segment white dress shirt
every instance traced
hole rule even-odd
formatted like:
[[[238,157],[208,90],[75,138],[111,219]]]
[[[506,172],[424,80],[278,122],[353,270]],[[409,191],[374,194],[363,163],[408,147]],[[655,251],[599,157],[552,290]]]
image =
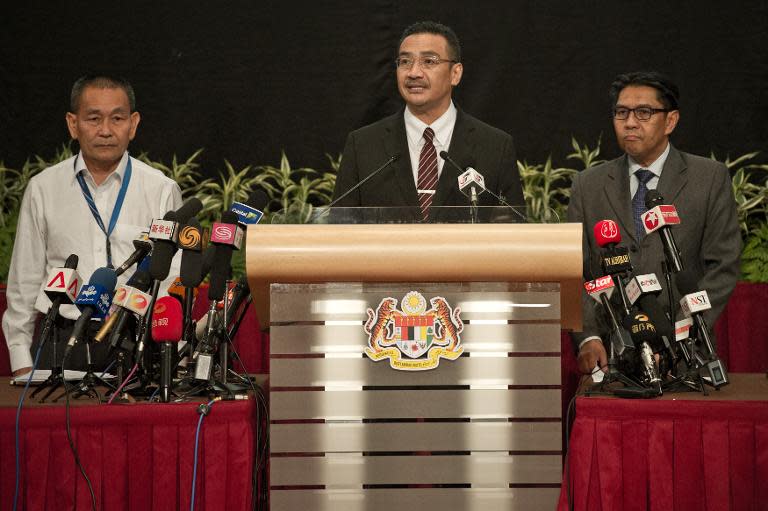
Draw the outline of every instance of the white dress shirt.
[[[7,293],[8,307],[2,319],[2,325],[9,351],[12,371],[33,365],[30,348],[35,327],[36,311],[46,313],[51,303],[43,291],[46,278],[54,267],[62,267],[70,254],[75,254],[80,258],[77,270],[83,283],[87,283],[95,269],[106,266],[106,237],[90,211],[76,177],[77,173],[82,172],[105,227],[109,224],[115,202],[122,183],[129,156],[126,152],[115,170],[98,187],[87,169],[81,154],[46,169],[31,179],[25,191],[20,211],[8,280]],[[131,157],[132,175],[118,220],[110,237],[113,263],[116,268],[134,251],[133,240],[141,231],[147,230],[153,218],[161,218],[169,210],[178,209],[182,202],[179,186],[159,171]],[[80,314],[75,305],[61,306],[60,315],[75,320]],[[130,270],[118,278],[118,284],[123,284],[134,272]]]
[[[417,187],[418,179],[418,165],[420,158],[420,154],[425,142],[423,135],[426,128],[431,127],[435,133],[433,141],[438,156],[437,160],[438,164],[438,180],[443,167],[444,161],[439,155],[441,151],[448,151],[450,144],[457,116],[457,110],[452,101],[451,102],[447,111],[430,125],[426,124],[411,113],[407,107],[405,108],[404,119],[407,137],[412,170],[414,179],[414,183]]]

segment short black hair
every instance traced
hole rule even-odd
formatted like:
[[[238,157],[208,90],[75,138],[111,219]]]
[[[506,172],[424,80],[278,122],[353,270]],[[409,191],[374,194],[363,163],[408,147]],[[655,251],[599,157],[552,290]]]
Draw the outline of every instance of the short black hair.
[[[641,71],[637,72],[624,73],[617,76],[614,80],[610,87],[609,94],[612,110],[617,103],[621,91],[628,86],[646,86],[654,88],[657,92],[657,98],[663,105],[665,109],[672,110],[678,110],[679,98],[679,90],[676,84],[667,76],[659,72],[653,71]]]
[[[453,54],[448,56],[452,61],[461,62],[461,48],[459,40],[455,32],[449,27],[440,23],[432,21],[421,21],[412,24],[404,30],[400,38],[396,52],[397,53],[404,40],[411,35],[425,33],[434,34],[442,36],[446,39],[449,51]]]
[[[87,74],[79,78],[73,85],[70,96],[70,112],[75,113],[78,111],[81,98],[84,91],[87,87],[105,88],[114,89],[118,88],[123,90],[127,95],[131,112],[136,111],[136,102],[134,90],[130,83],[125,78],[103,74]]]

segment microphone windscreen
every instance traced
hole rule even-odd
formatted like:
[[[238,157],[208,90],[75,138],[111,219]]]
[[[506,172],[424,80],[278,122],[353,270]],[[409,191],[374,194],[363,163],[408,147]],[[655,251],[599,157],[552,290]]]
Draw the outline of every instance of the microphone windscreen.
[[[226,288],[226,281],[229,277],[230,267],[231,263],[232,247],[227,245],[218,245],[215,252],[213,264],[211,270],[209,283],[208,296],[209,300],[219,301],[223,299]]]
[[[644,295],[638,301],[641,311],[647,315],[651,323],[655,326],[657,334],[657,339],[656,344],[650,343],[655,353],[664,347],[659,344],[661,340],[661,336],[665,336],[671,344],[674,340],[674,334],[672,326],[656,297],[652,295]]]
[[[149,290],[151,283],[151,276],[148,271],[140,269],[136,271],[126,283],[126,285],[133,287],[143,292],[147,292]]]
[[[647,209],[651,209],[656,206],[663,204],[664,199],[660,193],[656,189],[652,189],[647,191],[645,198],[645,206]]]
[[[180,276],[182,284],[186,287],[198,287],[202,280],[202,267],[203,253],[199,250],[188,249],[182,251],[180,270]],[[193,228],[192,232],[197,233],[201,233],[201,227],[199,221],[194,217],[189,220],[188,225]]]
[[[176,210],[176,221],[183,224],[187,223],[190,218],[197,215],[202,209],[203,205],[201,201],[197,197],[192,197],[185,202],[182,207]]]
[[[207,247],[203,253],[201,271],[201,281],[205,279],[208,275],[213,267],[216,249],[216,246],[212,245]]]
[[[117,280],[117,276],[115,270],[107,267],[102,267],[95,270],[90,279],[88,284],[100,286],[102,287],[111,293],[115,288]]]
[[[234,212],[227,210],[222,213],[220,222],[222,223],[229,224],[236,224],[238,220],[237,216]]]
[[[152,278],[156,280],[165,280],[168,276],[173,256],[176,250],[176,244],[171,241],[165,240],[157,240],[153,248],[149,269]],[[178,217],[175,211],[167,211],[163,218],[165,220],[176,222]]]
[[[263,212],[265,209],[269,201],[267,194],[266,194],[262,189],[258,188],[252,192],[246,201],[246,205],[259,210]]]
[[[593,231],[594,237],[595,240],[600,247],[604,247],[611,244],[618,244],[621,240],[621,234],[617,223],[612,220],[601,220],[595,224]]]
[[[73,269],[77,269],[78,263],[79,263],[79,259],[77,255],[76,254],[72,254],[66,259],[64,267],[66,268]]]
[[[641,311],[632,315],[626,316],[622,322],[625,329],[629,331],[631,337],[635,345],[638,346],[644,341],[650,345],[658,344],[658,335],[655,324],[651,322],[648,316]]]
[[[156,300],[153,309],[151,328],[152,338],[155,342],[177,342],[181,339],[183,332],[183,316],[181,304],[173,297],[167,295]]]

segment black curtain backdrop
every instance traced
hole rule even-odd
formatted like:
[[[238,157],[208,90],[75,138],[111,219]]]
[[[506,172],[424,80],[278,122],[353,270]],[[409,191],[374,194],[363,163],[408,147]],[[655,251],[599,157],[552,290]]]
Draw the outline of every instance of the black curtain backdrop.
[[[203,146],[204,173],[214,175],[228,158],[237,169],[249,164],[277,164],[284,149],[293,165],[327,168],[326,154],[338,155],[349,131],[394,112],[402,106],[395,86],[393,58],[401,30],[412,21],[430,18],[453,26],[463,43],[465,75],[454,97],[462,109],[514,135],[520,159],[541,163],[552,152],[556,162],[565,163],[572,135],[592,145],[602,133],[605,156],[618,155],[608,114],[607,87],[618,72],[652,68],[670,74],[681,86],[681,122],[672,140],[682,149],[700,154],[735,155],[768,147],[768,3],[757,0],[749,2],[630,2],[611,0],[556,2],[472,1],[262,2],[241,0],[221,2],[90,2],[29,0],[4,7],[0,32],[0,160],[17,167],[31,154],[49,155],[68,138],[64,120],[71,83],[85,72],[102,71],[124,75],[135,85],[142,122],[131,152],[148,151],[152,158],[168,161],[174,153],[184,157]]]

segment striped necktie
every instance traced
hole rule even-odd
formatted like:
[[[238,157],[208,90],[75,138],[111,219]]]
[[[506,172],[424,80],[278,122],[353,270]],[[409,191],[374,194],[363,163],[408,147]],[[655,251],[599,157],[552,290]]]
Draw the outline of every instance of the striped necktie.
[[[434,136],[434,132],[431,128],[427,127],[423,135],[425,142],[421,150],[418,169],[417,188],[419,196],[419,204],[424,221],[429,219],[429,210],[434,196],[438,178],[438,173],[437,154],[433,142]]]

